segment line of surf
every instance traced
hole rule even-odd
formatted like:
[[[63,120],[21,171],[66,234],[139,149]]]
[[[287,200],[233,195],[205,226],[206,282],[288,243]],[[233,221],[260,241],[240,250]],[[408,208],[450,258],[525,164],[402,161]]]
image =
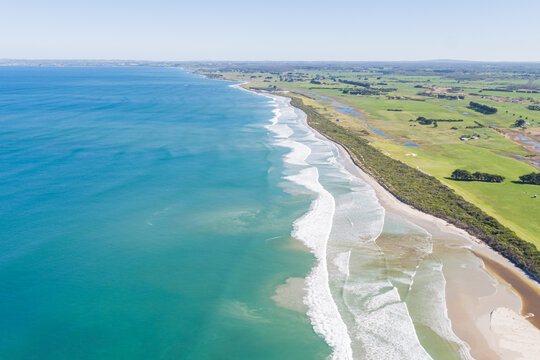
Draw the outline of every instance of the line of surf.
[[[296,173],[286,176],[285,179],[310,191],[315,197],[310,206],[308,212],[294,222],[292,236],[301,241],[308,246],[316,258],[317,262],[306,279],[307,293],[303,301],[308,307],[308,315],[315,332],[322,336],[333,351],[331,357],[335,359],[352,359],[351,340],[345,324],[333,299],[329,285],[329,277],[327,265],[327,245],[333,223],[335,208],[335,198],[319,183],[319,172],[317,167],[309,165],[306,161],[312,150],[306,145],[289,138],[294,131],[283,120],[287,118],[298,121],[298,114],[291,105],[289,98],[267,95],[275,107],[271,124],[266,126],[275,136],[274,145],[292,149],[284,156],[283,160],[286,164],[301,167]]]

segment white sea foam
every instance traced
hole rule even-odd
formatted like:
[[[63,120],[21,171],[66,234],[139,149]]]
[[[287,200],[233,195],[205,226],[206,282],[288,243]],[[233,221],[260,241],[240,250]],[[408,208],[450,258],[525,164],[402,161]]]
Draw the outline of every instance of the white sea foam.
[[[332,359],[352,359],[351,341],[345,324],[342,319],[330,292],[326,256],[328,238],[331,230],[335,206],[334,198],[318,181],[318,171],[316,167],[310,167],[302,170],[296,175],[289,176],[287,179],[305,187],[317,194],[317,198],[312,202],[310,210],[303,216],[295,221],[292,235],[303,242],[312,250],[318,261],[306,280],[307,290],[305,301],[308,306],[308,313],[315,331],[323,336],[328,344],[333,348]]]
[[[274,117],[270,119],[272,125],[274,125],[278,122],[281,112],[280,108],[276,108],[271,111],[274,113]],[[273,103],[276,105],[277,107],[277,103]]]
[[[278,108],[273,110],[274,114],[274,117],[270,120],[271,124],[266,126],[266,128],[274,133],[276,137],[281,139],[290,137],[293,133],[293,130],[286,124],[279,123],[279,120],[282,115],[281,110]]]
[[[290,148],[292,151],[285,155],[284,160],[286,163],[296,165],[308,165],[306,161],[307,157],[311,154],[311,149],[306,145],[295,141],[287,140],[280,140],[273,143],[278,146]]]
[[[333,262],[340,272],[348,277],[349,275],[349,264],[351,252],[349,249],[349,251],[340,253],[335,257]]]

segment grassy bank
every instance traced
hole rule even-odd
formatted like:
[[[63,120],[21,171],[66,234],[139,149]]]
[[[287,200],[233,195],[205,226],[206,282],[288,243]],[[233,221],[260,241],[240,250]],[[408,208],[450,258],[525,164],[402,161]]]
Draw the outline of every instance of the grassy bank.
[[[540,279],[540,252],[533,244],[523,240],[497,220],[466,200],[450,188],[442,183],[436,178],[407,165],[403,162],[385,155],[382,151],[371,145],[365,137],[365,132],[340,126],[317,111],[314,107],[305,104],[300,96],[292,95],[292,105],[301,109],[308,115],[308,124],[329,138],[341,144],[348,149],[355,162],[378,181],[395,196],[402,201],[422,211],[443,219],[465,230],[472,235],[479,238],[537,279]]]

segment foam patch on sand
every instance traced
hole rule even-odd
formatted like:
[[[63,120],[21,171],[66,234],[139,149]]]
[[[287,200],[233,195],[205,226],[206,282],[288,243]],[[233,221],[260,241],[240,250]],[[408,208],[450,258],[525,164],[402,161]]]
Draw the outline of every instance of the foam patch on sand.
[[[498,344],[502,348],[520,354],[516,359],[523,360],[536,360],[540,359],[540,331],[522,316],[507,308],[501,307],[494,310],[491,315],[491,328],[497,339]]]

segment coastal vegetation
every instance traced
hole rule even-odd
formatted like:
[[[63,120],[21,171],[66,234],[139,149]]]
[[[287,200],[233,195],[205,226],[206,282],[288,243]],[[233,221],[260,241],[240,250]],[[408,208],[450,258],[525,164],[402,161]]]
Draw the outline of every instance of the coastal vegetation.
[[[434,177],[409,166],[402,162],[388,156],[373,146],[364,138],[353,131],[336,124],[315,110],[312,106],[306,105],[299,96],[292,95],[292,105],[301,109],[308,115],[308,124],[332,140],[341,144],[349,151],[354,161],[368,173],[375,178],[389,191],[400,200],[424,212],[431,214],[447,221],[465,230],[472,235],[479,238],[537,279],[540,279],[540,252],[533,244],[521,239],[513,232],[476,206],[468,202]]]

